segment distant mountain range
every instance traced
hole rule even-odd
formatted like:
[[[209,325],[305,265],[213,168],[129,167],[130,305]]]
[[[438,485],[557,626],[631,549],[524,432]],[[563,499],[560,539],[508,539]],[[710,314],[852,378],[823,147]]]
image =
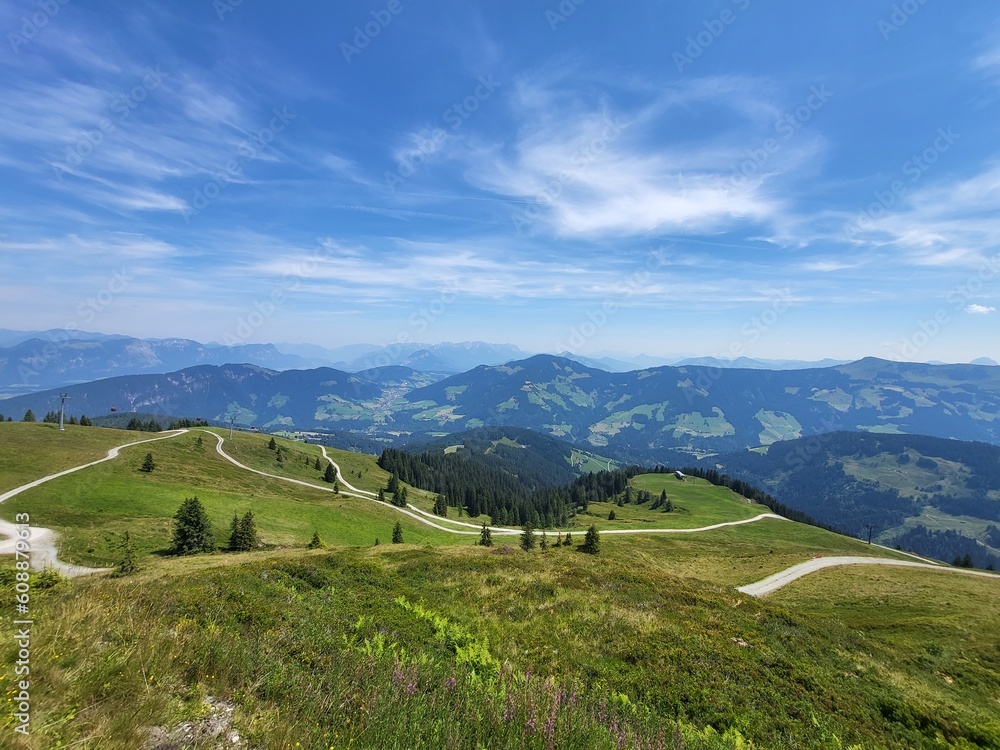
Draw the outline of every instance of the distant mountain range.
[[[357,374],[373,368],[397,365],[440,376],[460,374],[481,365],[496,366],[531,356],[515,345],[474,342],[428,344],[414,342],[384,346],[363,343],[331,348],[311,344],[271,343],[225,346],[214,342],[204,343],[181,338],[141,339],[121,335],[73,330],[24,331],[0,329],[0,398],[121,375],[165,373],[200,365],[249,364],[276,370],[328,367]],[[564,351],[557,355],[589,367],[617,374],[665,366],[701,366],[719,369],[789,370],[836,366],[846,362],[828,359],[815,362],[747,358],[725,359],[710,357],[675,359],[642,355],[587,356]],[[996,365],[993,361],[983,357],[974,364]]]
[[[404,365],[420,371],[443,375],[460,373],[481,364],[499,364],[526,356],[517,346],[477,342],[430,344],[411,343],[384,347],[361,344],[332,349],[306,344],[251,344],[231,346],[180,339],[139,339],[126,336],[57,329],[46,331],[19,331],[0,329],[0,395],[27,393],[121,375],[165,373],[200,365],[249,364],[276,370],[302,369],[329,366],[350,373],[393,365]]]
[[[58,338],[55,331],[51,338],[29,338],[0,349],[0,389],[15,393],[62,386],[121,374],[162,373],[202,364],[219,365],[235,362],[247,362],[275,369],[288,369],[308,367],[315,364],[301,357],[283,354],[270,344],[252,344],[230,347],[204,344],[184,339],[141,340],[127,337],[81,338]]]
[[[252,365],[197,366],[166,374],[122,376],[63,388],[71,397],[69,413],[94,417],[111,409],[164,413],[251,424],[264,429],[327,429],[374,434],[443,434],[489,425],[507,425],[532,429],[624,461],[664,461],[680,452],[696,456],[727,452],[838,430],[932,435],[945,438],[1000,443],[1000,367],[980,365],[931,365],[890,362],[871,358],[835,367],[781,371],[668,366],[614,374],[559,357],[539,355],[502,365],[484,366],[444,378],[400,365],[372,368],[355,374],[333,368],[279,371]],[[0,400],[0,412],[19,418],[28,407],[41,414],[58,406],[58,390]]]

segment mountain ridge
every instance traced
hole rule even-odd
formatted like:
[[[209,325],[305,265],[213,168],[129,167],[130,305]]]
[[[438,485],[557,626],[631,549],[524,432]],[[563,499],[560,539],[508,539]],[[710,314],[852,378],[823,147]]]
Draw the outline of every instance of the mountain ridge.
[[[930,365],[897,363],[870,358],[839,367],[778,371],[666,366],[625,373],[611,373],[552,355],[538,355],[500,365],[483,365],[447,378],[395,365],[353,373],[329,367],[278,371],[256,365],[201,365],[161,375],[120,376],[0,401],[0,412],[18,418],[28,407],[41,414],[59,407],[59,389],[71,394],[67,413],[95,416],[112,408],[169,413],[288,430],[332,429],[371,434],[443,434],[490,425],[507,425],[531,429],[628,462],[672,461],[678,451],[695,456],[726,452],[839,430],[906,433],[1000,444],[1000,367],[981,365]]]

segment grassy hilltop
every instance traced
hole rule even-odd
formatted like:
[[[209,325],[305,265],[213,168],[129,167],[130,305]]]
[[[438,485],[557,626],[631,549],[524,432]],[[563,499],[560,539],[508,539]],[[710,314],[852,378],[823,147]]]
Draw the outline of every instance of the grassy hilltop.
[[[241,434],[223,444],[228,455],[255,469],[316,484],[317,490],[254,474],[223,460],[208,432],[196,432],[124,449],[119,458],[43,484],[0,505],[0,517],[11,520],[17,511],[60,533],[62,560],[97,566],[117,562],[121,535],[127,528],[139,547],[140,573],[123,579],[97,576],[37,584],[32,594],[32,735],[14,736],[9,714],[0,719],[0,747],[142,748],[152,726],[168,733],[186,720],[202,728],[229,706],[239,743],[207,741],[198,747],[282,748],[549,747],[607,748],[868,747],[1000,747],[1000,643],[996,629],[999,581],[927,570],[836,568],[808,576],[762,601],[740,594],[736,588],[818,555],[895,555],[813,527],[772,519],[700,533],[602,535],[599,556],[580,553],[584,529],[691,528],[750,518],[764,511],[725,489],[668,475],[638,475],[633,490],[667,491],[677,512],[594,503],[573,522],[574,546],[521,552],[516,537],[494,536],[494,548],[474,547],[475,539],[434,529],[377,502],[325,492],[318,447],[279,439],[283,462],[267,446],[268,436]],[[48,425],[1,424],[0,487],[10,488],[48,473],[102,457],[108,447],[151,436],[93,428],[52,431]],[[233,514],[253,510],[265,548],[252,553],[166,557],[174,511],[192,494],[203,500],[221,544]],[[328,450],[350,484],[373,492],[388,479],[371,457]],[[4,561],[3,656],[9,664],[16,652],[11,636],[11,562]],[[430,511],[434,498],[411,487],[409,501]],[[156,459],[153,473],[138,471],[147,451]],[[387,543],[398,519],[406,544]],[[305,549],[316,530],[329,548]]]

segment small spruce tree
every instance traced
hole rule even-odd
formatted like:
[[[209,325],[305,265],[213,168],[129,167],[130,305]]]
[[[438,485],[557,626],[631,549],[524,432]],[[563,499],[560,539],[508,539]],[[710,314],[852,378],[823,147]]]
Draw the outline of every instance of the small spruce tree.
[[[277,444],[275,439],[272,435],[268,444],[268,448],[271,450],[276,450],[277,448]]]
[[[252,511],[247,511],[242,518],[238,518],[235,512],[231,523],[230,538],[228,547],[229,551],[240,552],[251,551],[258,546],[259,540],[254,517]]]
[[[155,469],[156,465],[151,452],[147,453],[140,468],[140,470],[146,473],[151,473]]]
[[[435,499],[433,510],[434,514],[444,517],[447,517],[447,505],[446,498],[439,493]]]
[[[172,554],[181,555],[187,555],[215,551],[214,535],[206,511],[197,497],[185,499],[175,515],[175,526],[170,550]]]
[[[493,545],[491,530],[487,524],[483,521],[480,538],[478,542],[478,545],[486,547],[492,547]]]
[[[123,557],[116,567],[115,576],[126,576],[134,574],[138,569],[135,554],[135,548],[130,536],[130,532],[126,529],[120,548],[123,554]]]
[[[525,552],[534,549],[536,543],[534,530],[530,522],[527,522],[522,528],[522,533],[520,539],[520,546]]]
[[[331,483],[335,483],[337,475],[332,463],[328,463],[324,475],[324,481]]]
[[[542,551],[548,551],[549,545],[546,532],[543,530],[542,535],[541,533],[540,547]]]
[[[230,525],[229,538],[229,542],[227,548],[230,551],[239,551],[239,518],[235,510]]]
[[[22,422],[27,422],[33,423],[37,421],[36,417],[33,411],[29,407],[26,411],[23,417]]]
[[[322,466],[319,457],[316,457],[313,467],[314,469],[318,471],[322,470]]]
[[[92,426],[92,421],[85,415],[81,415],[79,422],[80,426]]]
[[[585,536],[584,544],[582,546],[583,551],[595,555],[599,553],[600,542],[599,539],[599,533],[596,526],[592,525],[588,530]]]
[[[614,510],[611,510],[608,516],[608,520],[611,521],[616,520],[616,515]]]
[[[392,504],[398,507],[406,507],[406,500],[404,495],[402,491],[397,487],[397,488],[392,497]]]
[[[403,534],[401,524],[398,520],[393,528],[392,535],[392,544],[403,544]]]
[[[308,549],[317,549],[322,548],[325,546],[318,534],[318,531],[314,531],[314,533],[310,541],[307,546]]]
[[[247,511],[242,518],[239,526],[240,538],[244,551],[248,551],[256,548],[260,542],[258,533],[256,527],[254,515],[251,511]]]

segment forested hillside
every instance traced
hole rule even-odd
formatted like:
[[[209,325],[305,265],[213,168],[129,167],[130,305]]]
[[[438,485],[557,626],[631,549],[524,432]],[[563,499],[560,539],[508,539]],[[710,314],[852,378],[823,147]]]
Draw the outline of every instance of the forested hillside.
[[[857,536],[872,535],[884,543],[901,546],[951,562],[957,556],[971,555],[981,568],[1000,552],[1000,539],[989,530],[1000,518],[1000,450],[997,446],[923,436],[838,432],[811,438],[775,443],[763,451],[744,451],[705,459],[701,465],[723,471],[765,489],[782,503]]]

